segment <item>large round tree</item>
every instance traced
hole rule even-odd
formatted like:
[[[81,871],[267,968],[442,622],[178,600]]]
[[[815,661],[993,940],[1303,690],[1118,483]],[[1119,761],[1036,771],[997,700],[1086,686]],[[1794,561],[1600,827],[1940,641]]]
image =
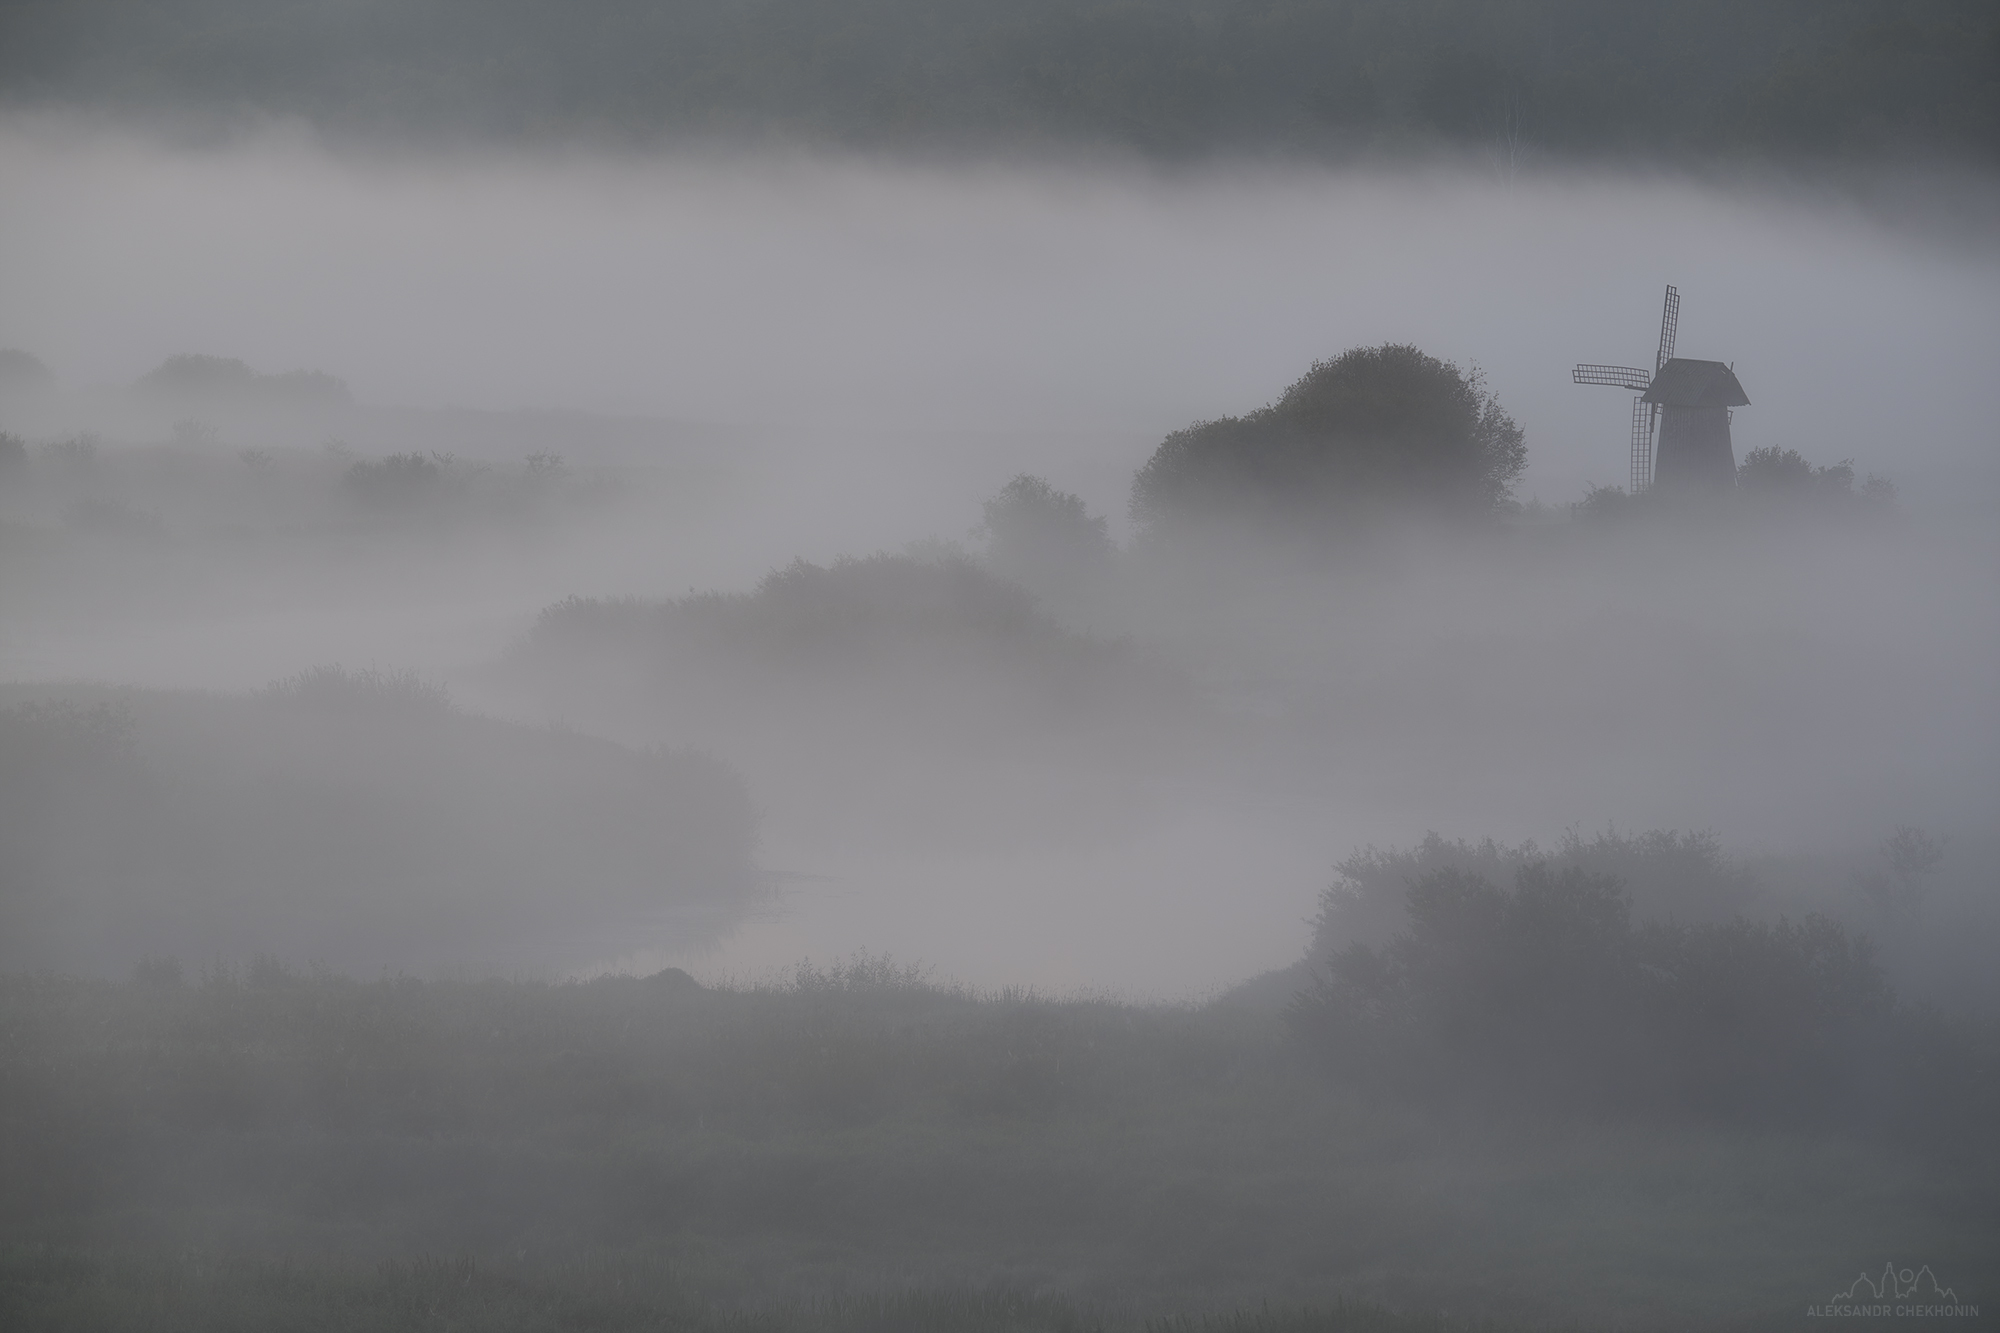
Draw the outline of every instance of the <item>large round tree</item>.
[[[1133,516],[1148,528],[1183,520],[1244,514],[1319,522],[1350,520],[1372,512],[1412,510],[1457,515],[1485,513],[1504,503],[1525,465],[1524,433],[1483,386],[1482,378],[1404,344],[1352,349],[1335,359],[1317,363],[1273,404],[1241,417],[1199,423],[1169,435],[1135,477],[1132,499]]]

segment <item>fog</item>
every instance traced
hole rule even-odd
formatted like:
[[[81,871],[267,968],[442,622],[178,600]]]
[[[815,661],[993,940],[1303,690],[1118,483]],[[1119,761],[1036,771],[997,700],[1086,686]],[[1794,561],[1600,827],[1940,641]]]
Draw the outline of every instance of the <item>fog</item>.
[[[21,493],[7,517],[17,546],[0,667],[6,680],[246,692],[325,664],[413,671],[477,713],[571,727],[628,745],[696,746],[737,769],[758,805],[764,894],[723,938],[631,938],[596,968],[685,964],[706,977],[763,975],[796,959],[879,949],[972,982],[1190,997],[1292,961],[1331,863],[1363,843],[1406,844],[1427,830],[1516,840],[1611,827],[1713,830],[1736,854],[1864,853],[1905,823],[1977,840],[2000,792],[1992,505],[2000,496],[1983,378],[2000,337],[2000,252],[1920,215],[1924,179],[1887,180],[1900,220],[1846,192],[1632,174],[1220,166],[1170,171],[1119,161],[945,167],[856,157],[336,152],[283,132],[198,150],[38,120],[0,131],[0,339],[53,369],[53,387],[14,395],[5,426],[44,444],[95,432],[88,477]],[[1552,507],[1526,529],[1556,534],[1590,486],[1625,483],[1625,399],[1568,382],[1574,361],[1644,362],[1665,282],[1683,292],[1680,354],[1733,362],[1755,405],[1736,412],[1736,452],[1780,446],[1893,481],[1899,517],[1863,531],[1793,525],[1693,541],[1656,533],[1593,548],[1549,538],[1488,552],[1411,532],[1332,570],[1243,546],[1173,574],[1128,552],[1111,584],[1041,599],[1065,626],[1113,641],[1176,685],[1090,736],[1038,735],[1040,702],[951,666],[948,734],[835,682],[792,683],[782,702],[631,684],[571,687],[517,666],[538,612],[561,599],[747,592],[774,568],[948,541],[978,554],[981,502],[1024,471],[1077,494],[1128,545],[1130,477],[1168,431],[1266,404],[1315,361],[1357,345],[1404,341],[1481,372],[1529,442],[1518,498]],[[333,500],[343,468],[401,450],[447,454],[485,486],[536,451],[563,455],[568,496],[544,511],[343,527]],[[173,353],[338,375],[351,399],[315,405],[149,399],[127,388]],[[85,531],[78,495],[142,516],[143,540]],[[260,946],[303,963],[328,946],[281,929]]]
[[[1654,39],[1700,8],[1591,27],[1661,88],[1637,121],[1595,123],[1610,64],[1546,42],[1568,10],[1312,5],[1267,32],[1223,11],[1118,10],[1145,79],[1102,76],[1086,11],[970,10],[957,19],[1074,61],[1075,107],[1032,60],[872,10],[808,6],[767,40],[742,12],[607,5],[603,30],[527,5],[481,32],[546,77],[520,94],[443,7],[204,6],[158,19],[193,54],[185,68],[95,9],[25,9],[0,119],[0,1309],[7,1327],[699,1328],[1339,1332],[1457,1327],[1772,1327],[1882,1296],[1973,1316],[1995,1238],[1992,1125],[1999,1123],[2000,477],[1987,384],[2000,335],[2000,190],[1989,168],[1799,146],[1928,121],[1896,80],[1928,68],[1952,108],[1933,145],[1980,143],[1982,66],[1959,47],[1975,8],[1941,0],[1908,60],[1846,97],[1875,30],[1852,16],[1810,32],[1762,7],[1746,45],[1684,85]],[[1631,488],[1631,393],[1571,382],[1578,362],[1656,366],[1664,289],[1678,290],[1677,368],[1746,393],[1664,407],[1733,434],[1734,466],[1697,480]],[[238,118],[227,52],[243,78],[343,92],[314,124]],[[909,67],[940,125],[987,137],[909,141],[869,70]],[[1199,115],[1164,50],[1199,52],[1231,115]],[[1498,83],[1453,45],[1470,15],[1515,55]],[[1596,159],[1638,134],[1686,148],[1681,171]],[[1342,102],[1295,34],[1340,48]],[[1521,149],[1519,111],[1571,149]],[[1182,154],[1118,151],[1178,125]]]

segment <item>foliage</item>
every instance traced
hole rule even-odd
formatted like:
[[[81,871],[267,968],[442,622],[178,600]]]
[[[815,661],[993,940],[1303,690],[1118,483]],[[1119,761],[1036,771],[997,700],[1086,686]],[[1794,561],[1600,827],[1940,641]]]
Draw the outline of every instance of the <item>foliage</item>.
[[[2000,28],[1984,0],[1906,0],[1844,5],[1686,0],[1608,7],[1596,0],[1216,0],[917,5],[905,0],[670,5],[600,0],[581,23],[559,8],[452,0],[358,5],[292,0],[19,0],[0,9],[0,85],[13,103],[194,114],[234,124],[245,111],[311,120],[328,130],[397,136],[583,137],[627,141],[682,135],[899,145],[1111,143],[1162,156],[1245,147],[1336,154],[1450,144],[1512,157],[1531,150],[1661,158],[1701,153],[1866,154],[1918,146],[1990,159],[2000,144]]]
[[[297,406],[340,406],[352,401],[346,382],[320,371],[296,371],[272,374],[257,373],[239,359],[202,354],[174,354],[133,386],[141,396],[180,402],[286,403]]]
[[[1334,949],[1288,1013],[1297,1033],[1347,1076],[1427,1097],[1523,1099],[1558,1108],[1710,1117],[1768,1124],[1892,1121],[1902,1132],[1937,1121],[1964,1125],[2000,1109],[2000,1067],[1980,1060],[1928,1016],[1898,1011],[1868,944],[1823,915],[1799,921],[1633,924],[1621,882],[1612,874],[1531,861],[1516,866],[1511,892],[1473,871],[1447,865],[1421,873],[1406,889],[1407,927],[1383,948],[1356,943]],[[1969,1105],[1957,1077],[1973,1067],[1981,1083]]]
[[[1857,491],[1852,461],[1815,467],[1796,451],[1772,446],[1746,452],[1737,472],[1737,493],[1751,502],[1766,506],[1810,507],[1825,510],[1887,509],[1894,503],[1896,489],[1887,479],[1870,474]]]
[[[767,574],[750,594],[698,593],[666,603],[572,597],[543,609],[528,637],[530,650],[617,644],[633,649],[719,656],[772,669],[812,671],[843,662],[882,662],[919,646],[981,654],[1025,644],[1052,644],[1068,637],[1036,612],[1029,594],[958,555],[935,560],[885,554],[862,558],[842,557],[823,567],[800,559]]]
[[[1123,647],[1068,630],[1038,608],[1029,592],[960,554],[932,558],[886,554],[816,565],[801,559],[770,573],[749,593],[699,593],[664,603],[573,597],[543,610],[516,658],[551,688],[602,697],[614,680],[637,680],[644,691],[687,702],[691,727],[733,712],[804,728],[841,716],[869,717],[875,736],[914,730],[934,742],[947,735],[990,734],[996,708],[1036,730],[1055,721],[1105,723],[1144,699],[1153,684]]]
[[[1589,487],[1584,498],[1571,504],[1570,510],[1573,517],[1586,522],[1603,523],[1625,520],[1648,509],[1645,494],[1629,494],[1623,487],[1594,485]]]
[[[1339,526],[1378,510],[1415,509],[1461,516],[1493,511],[1505,502],[1526,461],[1523,433],[1482,384],[1481,378],[1403,344],[1349,350],[1334,360],[1317,363],[1275,403],[1245,416],[1200,423],[1169,435],[1133,480],[1132,512],[1141,523],[1154,526],[1244,511],[1315,526]]]
[[[263,692],[263,697],[277,703],[315,711],[376,716],[398,713],[422,716],[448,712],[451,706],[447,689],[409,669],[384,671],[376,668],[350,670],[338,664],[316,666],[271,684]]]
[[[351,464],[344,473],[343,480],[351,492],[368,504],[384,507],[419,505],[436,500],[444,493],[446,478],[444,460],[413,453],[393,454],[377,460],[359,460]]]
[[[1915,914],[1928,894],[1932,880],[1945,860],[1943,842],[1926,831],[1912,826],[1900,826],[1880,848],[1883,867],[1857,874],[1856,885],[1881,911],[1894,915]]]
[[[1081,497],[1058,490],[1042,478],[1021,473],[984,504],[982,522],[976,534],[986,538],[988,564],[997,573],[1045,596],[1103,571],[1114,553],[1104,517],[1090,515]]]
[[[878,958],[853,958],[747,987],[702,987],[678,972],[574,982],[346,977],[274,964],[182,971],[156,959],[125,982],[0,974],[0,1246],[115,1247],[118,1256],[24,1259],[0,1277],[0,1296],[72,1303],[76,1327],[109,1328],[133,1304],[210,1329],[243,1301],[245,1327],[279,1327],[304,1302],[392,1328],[402,1291],[473,1327],[506,1327],[517,1295],[549,1322],[592,1307],[615,1329],[624,1297],[663,1307],[714,1300],[780,1316],[856,1309],[857,1327],[948,1327],[976,1302],[921,1292],[1005,1285],[1113,1302],[1133,1317],[1271,1301],[1262,1313],[1166,1323],[1160,1333],[1307,1333],[1312,1329],[1425,1327],[1330,1309],[1335,1297],[1611,1326],[1636,1308],[1690,1325],[1791,1297],[1835,1254],[1896,1234],[1922,1247],[1937,1270],[1974,1267],[1995,1245],[1985,1134],[1938,1142],[1935,1161],[1909,1144],[1644,1122],[1552,1127],[1542,1106],[1517,1117],[1471,1096],[1380,1105],[1300,1059],[1278,1023],[1224,1006],[1138,1006],[1102,999],[971,993]],[[418,1255],[461,1255],[450,1277],[406,1263]],[[1687,1262],[1662,1268],[1663,1245]]]
[[[1871,473],[1857,485],[1852,461],[1814,466],[1797,451],[1771,446],[1748,451],[1738,465],[1731,503],[1739,518],[1760,523],[1784,514],[1805,518],[1878,517],[1894,510],[1897,488],[1886,478]],[[1619,487],[1592,486],[1584,499],[1569,506],[1574,518],[1591,524],[1608,525],[1662,517],[1687,507],[1690,498],[1652,489],[1631,495]]]
[[[73,474],[87,474],[96,467],[100,440],[94,433],[85,432],[43,444],[38,451],[42,458],[62,471]]]
[[[1406,892],[1416,881],[1443,871],[1501,882],[1534,865],[1617,879],[1641,920],[1727,920],[1750,907],[1757,889],[1749,871],[1729,861],[1713,833],[1655,830],[1628,835],[1610,829],[1586,839],[1571,829],[1550,849],[1529,841],[1509,847],[1490,838],[1474,843],[1429,832],[1411,849],[1361,848],[1336,866],[1336,880],[1321,894],[1310,957],[1322,963],[1350,944],[1385,945],[1407,925]]]

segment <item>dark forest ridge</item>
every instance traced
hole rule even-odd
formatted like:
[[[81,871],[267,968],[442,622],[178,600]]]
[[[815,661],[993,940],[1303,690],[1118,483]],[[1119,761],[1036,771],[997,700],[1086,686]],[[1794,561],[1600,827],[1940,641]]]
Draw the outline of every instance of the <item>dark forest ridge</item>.
[[[12,106],[183,115],[197,128],[271,115],[302,117],[333,133],[418,138],[643,143],[672,138],[910,148],[1116,146],[1164,157],[1241,149],[1332,156],[1451,149],[1651,158],[1864,155],[1915,148],[1991,161],[2000,156],[2000,12],[1981,0],[1667,0],[1612,6],[1592,0],[1035,0],[939,3],[910,0],[504,3],[468,0],[16,0],[0,8],[0,98]]]

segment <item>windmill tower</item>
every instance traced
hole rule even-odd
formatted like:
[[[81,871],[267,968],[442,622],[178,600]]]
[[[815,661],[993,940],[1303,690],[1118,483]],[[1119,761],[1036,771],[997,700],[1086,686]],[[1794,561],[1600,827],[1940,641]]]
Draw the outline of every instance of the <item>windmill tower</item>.
[[[1679,305],[1677,288],[1667,286],[1659,342],[1654,370],[1599,364],[1578,364],[1572,373],[1575,384],[1611,385],[1641,392],[1634,400],[1630,441],[1631,490],[1634,495],[1655,485],[1679,491],[1721,491],[1734,486],[1735,464],[1730,433],[1731,408],[1750,404],[1730,365],[1721,362],[1684,359],[1674,357]]]

